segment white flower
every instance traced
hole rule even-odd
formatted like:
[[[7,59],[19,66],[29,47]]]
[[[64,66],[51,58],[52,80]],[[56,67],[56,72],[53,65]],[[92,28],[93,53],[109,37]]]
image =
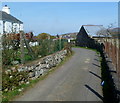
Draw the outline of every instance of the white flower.
[[[29,82],[26,82],[26,84],[29,84]]]
[[[23,91],[21,90],[23,89],[18,89],[19,92]]]
[[[10,76],[11,79],[13,76]]]

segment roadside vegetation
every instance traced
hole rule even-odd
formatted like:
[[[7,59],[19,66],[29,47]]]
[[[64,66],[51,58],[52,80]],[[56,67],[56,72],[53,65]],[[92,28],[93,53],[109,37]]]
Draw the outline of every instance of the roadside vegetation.
[[[26,91],[33,87],[34,86],[40,81],[45,79],[47,76],[51,74],[57,69],[65,63],[70,59],[73,54],[74,56],[74,52],[72,52],[70,51],[64,59],[65,60],[61,61],[61,63],[57,65],[57,66],[50,69],[48,70],[50,71],[46,72],[47,73],[43,75],[38,78],[34,79],[35,80],[30,80],[29,82],[19,85],[13,90],[8,91],[6,92],[4,91],[2,95],[2,102],[4,103],[5,102],[6,103],[13,100],[14,102],[14,98],[16,98],[21,95]],[[11,81],[12,82],[8,85],[12,85],[15,83],[12,83],[16,81],[17,80],[13,80],[13,82]],[[24,74],[25,77],[26,75],[26,73],[22,73]]]
[[[70,44],[67,43],[67,40],[63,39],[58,38],[60,37],[51,36],[51,35],[46,33],[42,33],[37,36],[33,36],[33,34],[29,33],[31,34],[24,34],[26,37],[24,38],[25,40],[23,44],[24,51],[21,52],[20,41],[20,34],[7,34],[3,36],[2,47],[2,101],[4,102],[12,100],[16,95],[19,95],[23,93],[26,89],[30,88],[34,85],[40,80],[43,80],[49,74],[61,65],[73,54],[70,53],[72,53]],[[24,64],[31,63],[34,61],[38,61],[39,59],[48,55],[53,54],[59,51],[64,50],[62,49],[66,49],[68,50],[68,54],[66,58],[58,65],[54,68],[52,68],[44,75],[36,79],[28,81],[22,80],[29,77],[27,72],[17,72],[16,69],[21,65],[21,56],[24,52],[24,60],[25,60]],[[19,84],[21,80],[25,81],[25,83],[23,83]],[[35,45],[30,46],[30,42]],[[12,68],[14,72],[9,72]],[[27,42],[28,46],[24,44]],[[31,37],[28,38],[28,35],[29,36]],[[31,53],[30,51],[31,49]]]
[[[15,64],[20,64],[21,62],[21,56],[24,52],[24,60],[25,62],[37,59],[45,56],[48,55],[52,54],[63,49],[67,44],[67,40],[63,39],[58,39],[60,38],[55,39],[55,36],[50,36],[52,35],[46,33],[42,33],[37,36],[29,38],[26,39],[26,42],[28,42],[29,47],[31,51],[31,53],[28,48],[27,46],[26,48],[25,44],[23,48],[24,50],[25,51],[21,51],[20,46],[20,38],[18,35],[16,39],[16,34],[14,38],[13,34],[8,34],[4,35],[2,41],[3,39],[2,44],[2,65],[4,69],[6,69],[14,65]],[[31,47],[30,45],[31,42]]]

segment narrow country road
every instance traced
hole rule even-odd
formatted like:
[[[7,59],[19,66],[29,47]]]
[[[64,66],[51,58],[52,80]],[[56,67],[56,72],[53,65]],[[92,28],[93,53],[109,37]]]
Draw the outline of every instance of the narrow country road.
[[[24,95],[21,96],[14,101],[102,101],[102,88],[100,84],[101,82],[101,71],[99,59],[99,55],[95,52],[94,51],[80,48],[73,48],[73,51],[76,53],[71,57],[72,58],[68,61],[62,66],[57,69],[46,78],[38,83],[32,88],[28,91],[25,92]]]

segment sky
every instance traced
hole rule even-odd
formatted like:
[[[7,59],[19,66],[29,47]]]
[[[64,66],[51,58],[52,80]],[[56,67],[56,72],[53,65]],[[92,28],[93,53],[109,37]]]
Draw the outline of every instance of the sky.
[[[77,32],[80,30],[81,25],[93,24],[96,25],[103,25],[104,27],[108,27],[108,25],[112,23],[115,26],[117,26],[118,22],[118,3],[116,2],[2,2],[2,6],[7,5],[11,8],[10,9],[11,14],[20,20],[23,21],[24,25],[24,31],[27,32],[33,31],[34,34],[37,35],[44,32],[53,35],[68,33]]]

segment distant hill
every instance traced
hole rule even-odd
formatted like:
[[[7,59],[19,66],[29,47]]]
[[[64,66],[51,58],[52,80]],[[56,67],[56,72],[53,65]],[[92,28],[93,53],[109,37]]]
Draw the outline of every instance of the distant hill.
[[[118,30],[120,33],[120,28],[111,28],[113,29],[109,29],[109,31],[114,33],[118,33]]]
[[[113,28],[109,29],[109,31],[110,32],[112,36],[116,36],[120,35],[120,28]]]

